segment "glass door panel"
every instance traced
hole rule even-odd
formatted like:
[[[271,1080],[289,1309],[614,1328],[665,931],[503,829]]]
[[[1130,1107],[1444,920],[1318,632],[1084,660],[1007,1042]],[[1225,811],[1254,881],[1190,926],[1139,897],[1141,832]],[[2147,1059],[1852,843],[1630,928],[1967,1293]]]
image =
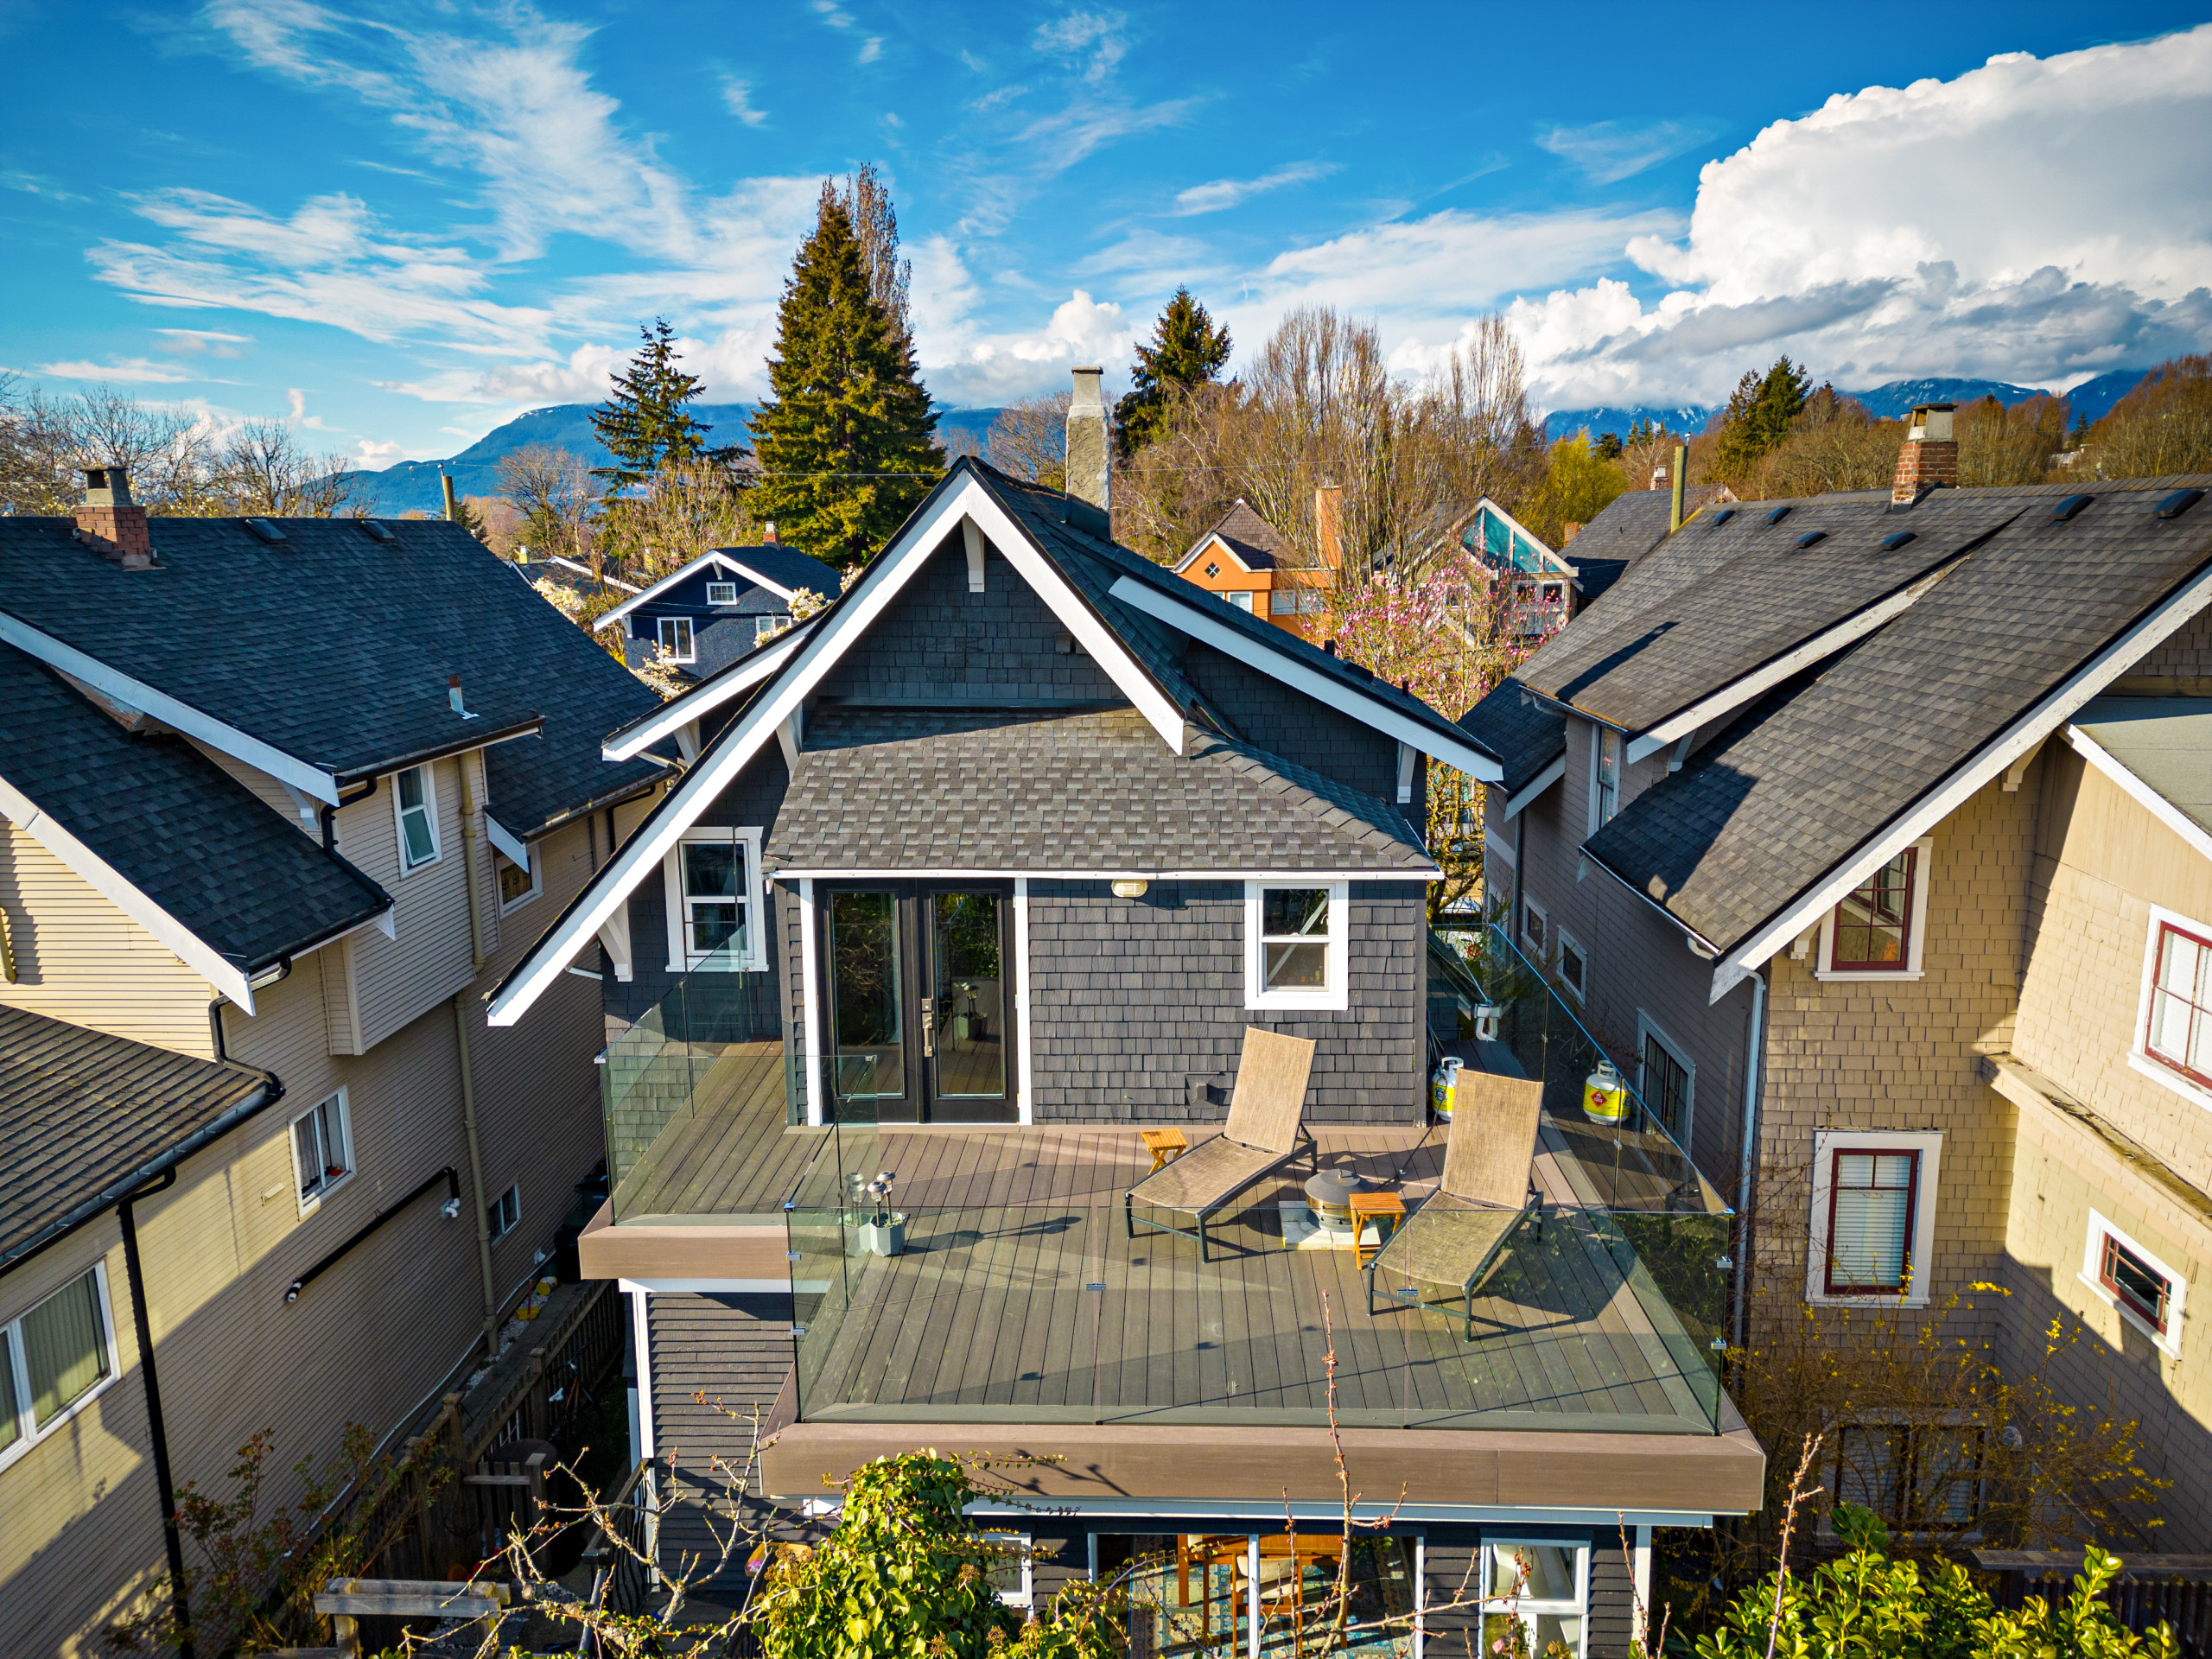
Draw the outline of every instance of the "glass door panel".
[[[842,1116],[906,1115],[908,1094],[899,897],[891,892],[834,892],[828,899],[826,924],[829,935],[830,1048],[835,1090]],[[850,1115],[842,1109],[848,1101],[861,1109]]]
[[[1006,977],[1005,899],[998,891],[968,891],[931,893],[925,900],[929,985],[920,1017],[932,1096],[931,1116],[946,1121],[1013,1121],[1016,1114],[1009,1081],[1009,997]]]

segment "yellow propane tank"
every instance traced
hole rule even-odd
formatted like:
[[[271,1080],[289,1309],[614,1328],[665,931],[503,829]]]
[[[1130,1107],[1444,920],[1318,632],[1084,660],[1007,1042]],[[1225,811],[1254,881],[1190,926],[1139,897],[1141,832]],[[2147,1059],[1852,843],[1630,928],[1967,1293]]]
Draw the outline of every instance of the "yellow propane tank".
[[[1437,1116],[1447,1122],[1452,1120],[1455,1103],[1457,1084],[1464,1063],[1457,1057],[1446,1057],[1440,1063],[1432,1077],[1432,1106]]]
[[[1583,1109],[1589,1121],[1602,1127],[1619,1128],[1625,1123],[1628,1114],[1628,1093],[1624,1079],[1609,1060],[1601,1059],[1595,1070],[1586,1079],[1583,1090]]]

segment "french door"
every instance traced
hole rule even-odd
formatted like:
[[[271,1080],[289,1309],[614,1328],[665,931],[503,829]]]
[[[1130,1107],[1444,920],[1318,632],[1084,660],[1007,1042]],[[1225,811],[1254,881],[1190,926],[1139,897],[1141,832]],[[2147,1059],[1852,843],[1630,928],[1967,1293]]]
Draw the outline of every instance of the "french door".
[[[826,981],[824,990],[831,1111],[846,1122],[1012,1122],[1018,1119],[1013,1019],[1011,885],[887,881],[817,890]]]

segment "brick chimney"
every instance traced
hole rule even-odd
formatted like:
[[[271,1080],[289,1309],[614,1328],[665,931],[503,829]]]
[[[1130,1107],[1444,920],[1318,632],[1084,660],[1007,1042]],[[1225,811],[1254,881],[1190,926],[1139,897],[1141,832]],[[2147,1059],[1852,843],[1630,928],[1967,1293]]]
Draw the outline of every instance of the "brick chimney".
[[[86,485],[83,501],[75,513],[77,539],[128,571],[154,568],[147,516],[144,509],[131,500],[126,468],[120,466],[84,468]]]
[[[1916,406],[1911,410],[1907,438],[1899,453],[1893,482],[1892,505],[1910,505],[1936,486],[1958,486],[1958,448],[1954,435],[1954,404],[1944,403]]]
[[[1332,572],[1341,569],[1343,559],[1341,487],[1325,482],[1315,490],[1314,513],[1317,554],[1321,567]]]
[[[1066,493],[1103,510],[1109,507],[1110,474],[1108,415],[1102,397],[1102,368],[1080,366],[1072,369],[1073,393],[1066,420]]]
[[[773,546],[779,545],[776,524],[772,521],[766,521],[760,525],[760,534],[763,545]]]

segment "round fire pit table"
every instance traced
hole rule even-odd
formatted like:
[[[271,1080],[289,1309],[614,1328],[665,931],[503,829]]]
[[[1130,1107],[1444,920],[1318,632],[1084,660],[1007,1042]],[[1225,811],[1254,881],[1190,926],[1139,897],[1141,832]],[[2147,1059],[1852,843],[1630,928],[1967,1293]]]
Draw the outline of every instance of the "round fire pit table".
[[[1353,1194],[1369,1190],[1370,1183],[1357,1175],[1340,1171],[1326,1171],[1318,1173],[1304,1184],[1305,1192],[1317,1224],[1328,1232],[1349,1235],[1352,1231],[1353,1219],[1349,1203]]]

